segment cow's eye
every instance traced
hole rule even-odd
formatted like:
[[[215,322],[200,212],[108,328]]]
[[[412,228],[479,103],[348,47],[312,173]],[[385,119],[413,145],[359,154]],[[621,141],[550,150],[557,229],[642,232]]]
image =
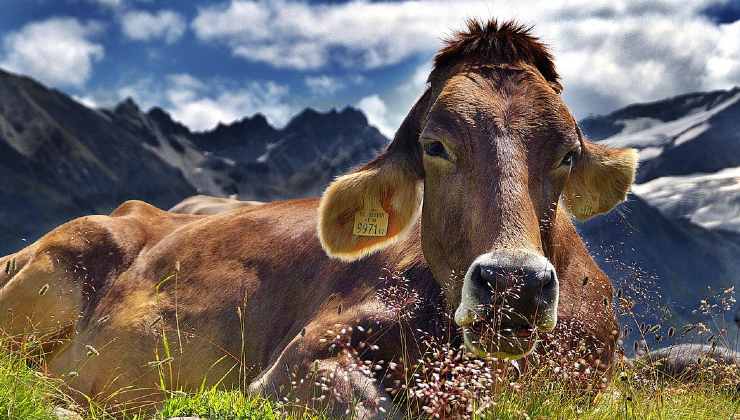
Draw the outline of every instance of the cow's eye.
[[[560,164],[561,167],[572,167],[574,164],[576,160],[576,153],[575,151],[571,151],[564,156]]]
[[[446,159],[448,158],[447,152],[444,146],[441,142],[437,141],[433,141],[424,144],[423,149],[426,154],[433,157],[438,157]]]

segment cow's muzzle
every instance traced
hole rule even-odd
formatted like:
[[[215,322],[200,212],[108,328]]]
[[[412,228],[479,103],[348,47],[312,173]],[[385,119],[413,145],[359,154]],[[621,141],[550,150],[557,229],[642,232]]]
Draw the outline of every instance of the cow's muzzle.
[[[542,331],[550,331],[556,326],[559,285],[554,267],[546,258],[528,251],[516,250],[512,251],[500,251],[484,254],[478,257],[469,268],[464,279],[461,302],[455,313],[455,323],[463,329],[465,344],[468,350],[479,355],[489,354],[501,358],[519,358],[532,350],[537,340],[537,332]]]

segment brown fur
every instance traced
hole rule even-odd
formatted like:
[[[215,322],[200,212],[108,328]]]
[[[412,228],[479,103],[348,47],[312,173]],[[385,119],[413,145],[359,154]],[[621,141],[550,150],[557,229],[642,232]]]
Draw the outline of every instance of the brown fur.
[[[232,209],[258,206],[265,203],[257,201],[242,201],[232,198],[215,197],[202,195],[196,195],[187,198],[168,210],[169,212],[185,214],[204,215],[218,214]]]
[[[194,390],[204,383],[280,395],[290,393],[310,402],[314,379],[291,385],[293,378],[314,375],[332,376],[340,383],[340,414],[354,401],[360,401],[359,416],[373,415],[372,404],[390,405],[379,400],[387,383],[376,384],[351,369],[354,357],[330,347],[339,330],[351,328],[351,342],[369,342],[358,357],[371,360],[415,360],[420,350],[420,331],[459,342],[459,332],[448,318],[460,302],[461,276],[478,254],[499,249],[522,249],[548,257],[560,280],[559,324],[540,350],[560,345],[568,354],[594,361],[601,369],[610,367],[616,339],[616,320],[611,305],[612,283],[591,258],[573,226],[568,210],[560,205],[561,192],[576,216],[585,217],[603,212],[623,199],[634,176],[634,153],[596,146],[583,139],[559,94],[556,72],[545,47],[516,24],[485,24],[472,23],[438,55],[430,86],[409,113],[386,152],[363,167],[334,181],[321,198],[251,205],[207,216],[167,213],[141,202],[126,202],[109,216],[91,216],[66,223],[23,250],[0,259],[0,265],[18,267],[0,273],[0,325],[8,335],[25,334],[40,326],[48,334],[69,331],[67,342],[50,350],[46,362],[50,373],[64,378],[70,387],[91,396],[133,405],[157,400],[160,367],[165,371],[168,388]],[[389,215],[389,234],[384,237],[353,237],[349,221],[368,199],[377,199]],[[450,154],[449,160],[424,155],[421,144],[442,141]],[[569,172],[558,164],[568,150],[582,150],[577,166]]]
[[[562,89],[557,72],[551,55],[544,44],[531,34],[531,28],[512,21],[501,23],[494,19],[484,22],[474,19],[469,19],[466,30],[458,32],[451,38],[447,40],[444,47],[439,51],[434,60],[435,68],[444,67],[464,61],[476,63],[501,64],[516,64],[525,63],[536,67],[538,71],[559,93]]]

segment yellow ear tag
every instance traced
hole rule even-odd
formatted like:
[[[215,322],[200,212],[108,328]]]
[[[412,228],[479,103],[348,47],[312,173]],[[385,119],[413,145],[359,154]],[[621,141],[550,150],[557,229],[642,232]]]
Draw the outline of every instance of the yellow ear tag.
[[[366,199],[364,205],[363,209],[355,213],[354,222],[353,235],[360,236],[386,236],[388,228],[388,215],[377,200],[370,199]]]

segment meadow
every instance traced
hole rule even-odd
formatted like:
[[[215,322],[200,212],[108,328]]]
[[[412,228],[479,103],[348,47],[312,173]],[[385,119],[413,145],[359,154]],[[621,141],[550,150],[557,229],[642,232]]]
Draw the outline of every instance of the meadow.
[[[605,384],[605,389],[596,395],[584,390],[574,391],[565,384],[569,382],[555,379],[551,370],[522,376],[500,386],[495,392],[473,392],[469,395],[459,394],[456,405],[451,397],[456,385],[438,380],[433,394],[446,394],[447,400],[435,404],[428,399],[430,392],[418,392],[429,387],[410,388],[404,397],[409,415],[439,418],[456,418],[463,416],[478,419],[582,418],[587,419],[740,419],[740,383],[737,369],[720,377],[716,370],[722,367],[708,363],[689,380],[666,377],[654,366],[623,362],[618,364],[610,382]],[[112,407],[90,400],[86,407],[82,407],[65,394],[62,382],[41,374],[33,365],[34,355],[29,348],[1,352],[0,357],[0,419],[58,419],[62,408],[67,410],[67,418],[96,420],[120,418],[133,419],[167,419],[173,417],[196,416],[211,419],[327,419],[326,413],[318,412],[291,401],[275,401],[257,397],[247,397],[239,390],[203,389],[196,393],[163,391],[167,398],[156,412],[118,412]],[[455,411],[446,411],[449,402]]]
[[[577,333],[581,330],[565,322],[559,335],[542,335],[542,352],[528,357],[539,368],[522,370],[520,364],[470,355],[464,348],[420,331],[422,354],[417,360],[402,363],[362,361],[362,352],[352,346],[344,328],[340,335],[328,330],[329,336],[336,336],[330,347],[358,361],[355,369],[370,377],[374,371],[385,369],[391,387],[385,389],[394,401],[395,415],[408,418],[533,419],[740,419],[740,364],[720,364],[706,353],[691,356],[692,367],[677,375],[666,372],[666,363],[645,358],[626,357],[624,347],[630,342],[629,353],[648,354],[649,350],[689,342],[707,345],[705,349],[737,349],[740,337],[730,332],[728,314],[732,314],[736,303],[734,288],[718,291],[699,301],[693,323],[685,320],[680,328],[644,321],[650,317],[645,290],[634,285],[624,292],[618,290],[615,308],[622,322],[615,363],[611,372],[593,361],[594,352],[586,351],[586,340]],[[309,401],[302,401],[288,392],[281,401],[245,394],[242,389],[203,386],[196,392],[176,391],[168,335],[162,330],[163,348],[151,366],[159,372],[159,383],[150,388],[162,403],[147,403],[143,408],[126,411],[110,402],[69,389],[61,379],[45,375],[44,350],[52,342],[35,334],[0,338],[0,419],[102,420],[107,419],[169,419],[175,417],[197,417],[211,419],[296,419],[306,420],[330,418],[328,409],[339,397],[332,378],[312,376],[293,380],[315,382],[317,392],[312,398],[323,402],[319,410]],[[95,357],[100,354],[92,348],[86,356]],[[354,418],[350,410],[341,417]],[[239,380],[245,389],[249,379]],[[234,368],[243,372],[239,361]]]

